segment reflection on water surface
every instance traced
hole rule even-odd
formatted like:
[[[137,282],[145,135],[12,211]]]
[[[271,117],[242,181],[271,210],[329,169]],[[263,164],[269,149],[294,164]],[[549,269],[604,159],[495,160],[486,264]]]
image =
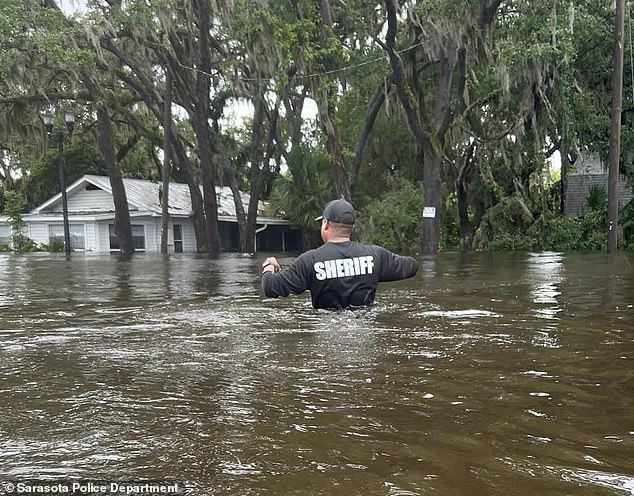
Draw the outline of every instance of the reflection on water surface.
[[[501,495],[634,494],[634,274],[631,257],[623,256],[610,266],[601,254],[442,255],[421,260],[421,270],[414,279],[383,285],[372,309],[335,313],[312,310],[308,295],[280,300],[263,299],[259,289],[259,260],[230,254],[217,258],[138,256],[126,263],[108,257],[75,255],[69,264],[63,257],[0,255],[0,474],[2,478],[185,479],[201,494],[266,494],[383,495],[440,494]]]

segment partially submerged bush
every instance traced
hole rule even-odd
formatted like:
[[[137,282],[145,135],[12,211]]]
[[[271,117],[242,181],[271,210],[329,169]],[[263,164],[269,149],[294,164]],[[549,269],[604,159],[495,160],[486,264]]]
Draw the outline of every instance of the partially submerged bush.
[[[517,229],[511,224],[497,224],[495,228],[490,227],[488,231],[488,237],[478,236],[480,249],[492,251],[522,251],[533,250],[572,251],[593,251],[604,250],[607,245],[607,231],[606,210],[591,211],[580,218],[563,217],[558,215],[542,215],[524,231]],[[624,248],[628,243],[626,238],[622,242]]]

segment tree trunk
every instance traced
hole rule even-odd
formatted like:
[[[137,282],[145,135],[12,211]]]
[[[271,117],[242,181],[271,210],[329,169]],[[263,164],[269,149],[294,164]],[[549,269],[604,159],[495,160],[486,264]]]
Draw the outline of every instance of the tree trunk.
[[[256,237],[257,207],[262,190],[260,186],[262,173],[262,168],[266,166],[263,162],[263,157],[261,141],[265,123],[265,99],[261,88],[259,88],[254,103],[254,111],[251,134],[251,145],[248,160],[250,164],[250,177],[251,191],[249,203],[245,211],[238,185],[237,178],[234,170],[230,172],[231,187],[233,195],[240,236],[240,250],[244,253],[256,253]]]
[[[610,151],[609,156],[608,203],[608,228],[607,251],[610,256],[616,254],[618,243],[618,192],[620,152],[623,75],[623,41],[625,0],[616,0],[616,17],[615,22],[612,85],[612,105]]]
[[[467,250],[471,249],[472,245],[474,230],[473,224],[469,218],[469,202],[466,183],[467,183],[467,174],[472,167],[476,144],[475,139],[466,150],[455,181],[455,186],[457,198],[457,210],[459,222],[460,238],[461,246],[463,250]]]
[[[397,14],[396,0],[385,0],[388,20],[388,27],[386,35],[386,44],[397,94],[405,111],[408,126],[422,150],[423,156],[423,177],[425,201],[421,226],[421,247],[423,255],[436,253],[439,243],[440,226],[441,186],[440,167],[441,161],[438,136],[441,131],[436,132],[434,124],[426,107],[424,98],[419,97],[416,105],[411,98],[419,93],[419,88],[409,86],[402,63],[401,59],[396,50]],[[440,101],[440,95],[436,105],[437,114],[448,109],[447,102]],[[434,120],[442,122],[441,126],[446,132],[446,117],[439,114]],[[443,88],[438,91],[444,96],[448,92],[448,88]],[[446,78],[444,71],[440,76],[441,80]],[[434,129],[433,135],[429,130]]]
[[[440,225],[442,198],[441,179],[441,159],[430,144],[432,143],[426,143],[423,147],[423,161],[424,205],[422,221],[422,233],[421,246],[423,254],[433,254],[437,252],[439,247],[440,233]]]
[[[259,202],[264,190],[267,172],[266,170],[275,150],[274,143],[277,131],[276,132],[278,113],[276,109],[273,120],[270,126],[271,130],[269,137],[269,142],[266,153],[263,160],[263,166],[256,171],[251,177],[252,190],[248,207],[247,220],[247,231],[245,235],[245,243],[244,247],[248,249],[248,252],[255,252],[257,248],[256,243],[256,238],[257,218]]]
[[[96,106],[99,135],[99,147],[105,161],[111,186],[115,211],[114,227],[119,243],[122,256],[129,257],[134,253],[134,241],[132,236],[129,209],[126,193],[122,177],[116,159],[111,119],[107,109],[101,101],[97,85],[85,71],[82,74],[84,81],[93,101],[97,102]]]
[[[241,198],[235,169],[228,166],[223,167],[227,172],[233,196],[240,237],[240,250],[244,253],[256,253],[256,237],[257,219],[259,202],[263,195],[269,164],[275,152],[275,144],[277,137],[277,123],[279,116],[278,108],[280,101],[276,103],[270,117],[267,112],[264,88],[261,88],[254,101],[254,112],[251,135],[251,145],[248,158],[250,164],[249,181],[251,188],[249,201],[246,212]],[[268,131],[266,150],[264,150],[264,131]],[[227,159],[223,163],[228,164]]]
[[[208,238],[206,232],[203,197],[199,185],[194,176],[194,172],[184,146],[179,137],[172,135],[172,150],[174,154],[173,159],[188,186],[192,205],[192,212],[190,218],[194,228],[197,246],[198,253],[209,253]]]
[[[97,117],[99,125],[99,140],[100,148],[106,163],[112,191],[115,210],[115,219],[114,223],[115,233],[118,239],[122,256],[127,257],[131,256],[134,252],[134,241],[132,236],[128,202],[123,180],[118,166],[115,159],[113,136],[111,121],[107,109],[102,105],[98,103],[97,112]]]
[[[218,221],[216,190],[216,170],[214,166],[213,155],[216,151],[212,141],[213,132],[209,125],[208,119],[210,108],[211,70],[212,70],[209,46],[209,35],[211,31],[211,14],[209,0],[194,0],[193,4],[197,17],[198,30],[200,35],[198,39],[198,70],[196,74],[195,104],[193,109],[192,122],[198,142],[201,165],[205,212],[205,220],[209,253],[214,255],[220,253],[221,249]]]
[[[327,95],[322,95],[318,100],[318,113],[320,126],[327,139],[327,145],[331,160],[331,172],[334,186],[338,196],[345,199],[350,200],[350,189],[348,180],[345,171],[340,140],[338,132],[335,127],[332,116],[332,108],[329,103]],[[325,93],[326,90],[321,90]]]
[[[171,97],[171,76],[168,68],[166,68],[166,85],[164,101],[164,117],[163,121],[164,135],[164,157],[162,169],[162,194],[160,199],[162,212],[161,223],[161,245],[160,250],[162,254],[168,254],[168,248],[169,210],[169,190],[171,167],[170,154],[171,144],[170,146],[171,136],[171,106],[172,102]]]
[[[218,222],[218,209],[216,193],[216,167],[214,166],[213,147],[210,137],[212,131],[209,126],[205,115],[198,110],[195,117],[195,125],[194,129],[198,140],[200,161],[201,159],[202,179],[204,208],[205,218],[205,229],[207,237],[207,244],[210,254],[215,255],[221,253],[221,247]]]
[[[245,212],[239,188],[235,174],[230,173],[229,177],[230,185],[234,201],[238,223],[240,250],[243,253],[255,253],[256,249],[255,242],[255,235],[256,225],[255,220],[251,223],[249,217]]]

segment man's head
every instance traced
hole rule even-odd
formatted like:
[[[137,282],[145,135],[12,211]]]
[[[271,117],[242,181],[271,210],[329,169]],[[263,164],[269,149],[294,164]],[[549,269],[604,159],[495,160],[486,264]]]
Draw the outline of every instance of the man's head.
[[[349,239],[353,231],[356,215],[353,207],[350,203],[343,199],[339,199],[331,201],[326,205],[322,214],[316,221],[321,221],[321,236],[324,242],[333,241],[343,241]]]
[[[322,219],[326,219],[334,223],[349,225],[354,225],[356,218],[354,208],[350,203],[343,199],[337,199],[329,202],[325,207],[321,216],[315,219],[317,221],[321,221]]]

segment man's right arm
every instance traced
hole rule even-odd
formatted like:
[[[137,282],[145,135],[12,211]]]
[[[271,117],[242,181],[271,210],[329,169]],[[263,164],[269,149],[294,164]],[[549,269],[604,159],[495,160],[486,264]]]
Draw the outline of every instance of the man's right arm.
[[[285,297],[291,294],[299,294],[308,289],[308,274],[305,257],[300,256],[292,265],[280,272],[266,271],[262,273],[262,287],[266,296],[275,298],[281,296]]]

